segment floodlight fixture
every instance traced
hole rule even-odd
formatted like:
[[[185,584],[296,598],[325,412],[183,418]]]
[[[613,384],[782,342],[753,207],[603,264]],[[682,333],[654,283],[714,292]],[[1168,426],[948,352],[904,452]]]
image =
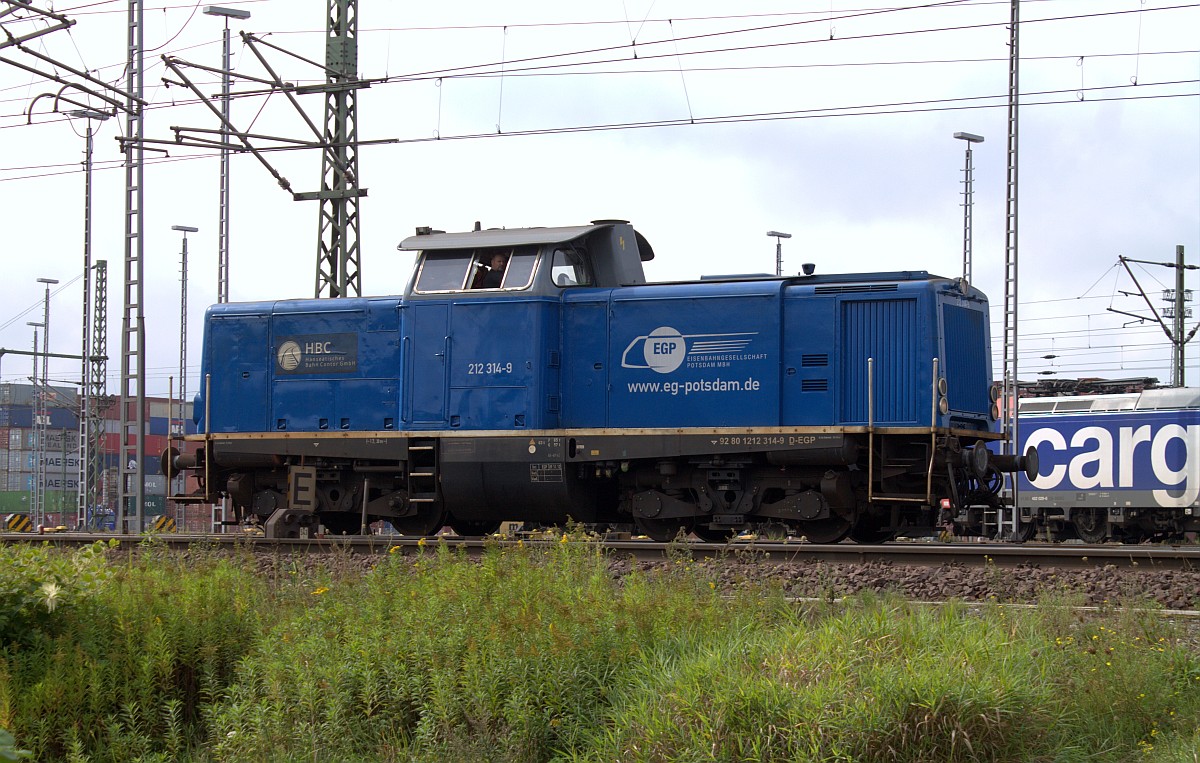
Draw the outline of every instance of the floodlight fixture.
[[[776,276],[782,276],[782,257],[781,240],[787,238],[789,239],[793,236],[789,233],[781,232],[772,230],[767,232],[767,236],[776,238]]]
[[[187,233],[194,233],[198,232],[198,228],[189,226],[179,225],[175,225],[171,226],[171,230]]]
[[[966,142],[965,157],[965,164],[963,174],[963,198],[964,220],[963,247],[963,273],[962,278],[965,283],[970,284],[972,277],[972,263],[973,253],[972,234],[973,212],[973,177],[974,173],[972,153],[972,144],[985,142],[983,136],[966,132],[955,132],[952,137]]]
[[[250,11],[217,6],[206,6],[202,12],[206,15],[217,16],[244,20],[251,16]]]
[[[78,109],[67,112],[69,116],[80,118],[94,119],[100,121],[110,118],[112,115],[103,111],[92,109]]]

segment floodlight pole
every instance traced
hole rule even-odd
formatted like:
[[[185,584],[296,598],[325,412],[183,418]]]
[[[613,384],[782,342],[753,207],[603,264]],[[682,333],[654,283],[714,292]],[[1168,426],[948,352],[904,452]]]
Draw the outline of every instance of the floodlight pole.
[[[776,240],[776,276],[782,276],[782,254],[781,243],[782,239],[789,239],[793,236],[789,233],[774,231],[769,231],[765,234],[769,237],[774,237]]]
[[[40,394],[38,362],[39,358],[39,338],[38,329],[46,327],[44,323],[36,322],[27,322],[27,325],[34,328],[33,341],[33,370],[32,380],[34,388],[34,394],[38,396],[35,403],[34,438],[34,473],[31,479],[30,488],[30,514],[35,528],[41,525],[40,514],[40,492],[41,484],[37,478],[37,465],[36,461],[39,457],[41,443],[37,426],[37,416],[36,412],[40,406]]]
[[[966,142],[963,188],[964,227],[963,242],[963,278],[966,283],[972,283],[972,234],[973,212],[973,167],[972,144],[985,142],[983,136],[965,132],[954,132],[953,137]]]
[[[36,479],[39,484],[39,508],[43,524],[45,523],[47,503],[46,498],[46,464],[49,415],[47,405],[49,394],[48,356],[49,348],[49,320],[50,286],[60,283],[57,279],[45,278],[38,278],[37,282],[45,285],[44,298],[42,346],[41,382],[38,388],[37,418],[35,428],[37,440],[36,469]]]
[[[108,113],[92,109],[80,109],[69,112],[70,116],[88,119],[85,137],[85,172],[83,300],[82,305],[81,356],[82,360],[79,416],[80,454],[77,517],[77,527],[86,522],[86,513],[94,488],[90,466],[92,462],[95,434],[93,408],[96,402],[92,399],[89,370],[92,361],[88,354],[92,323],[91,314],[91,281],[92,259],[91,251],[92,215],[92,193],[93,119],[102,122],[110,117]]]
[[[183,411],[186,404],[187,325],[187,318],[188,312],[187,301],[188,287],[187,283],[188,265],[188,252],[187,233],[197,233],[199,228],[182,225],[173,225],[170,229],[182,233],[181,258],[181,294],[180,333],[179,380],[180,420],[184,417]]]

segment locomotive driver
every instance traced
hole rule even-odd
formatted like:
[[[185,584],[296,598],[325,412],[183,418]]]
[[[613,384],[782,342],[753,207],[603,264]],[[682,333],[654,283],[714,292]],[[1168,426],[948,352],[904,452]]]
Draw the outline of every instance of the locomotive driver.
[[[490,264],[490,269],[484,277],[482,282],[479,288],[500,288],[502,283],[507,260],[506,256],[501,253],[497,253],[492,256]]]

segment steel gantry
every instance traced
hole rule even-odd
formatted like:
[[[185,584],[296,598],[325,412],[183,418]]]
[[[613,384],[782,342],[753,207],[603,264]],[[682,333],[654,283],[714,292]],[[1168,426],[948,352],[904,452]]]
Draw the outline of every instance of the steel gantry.
[[[143,139],[140,143],[229,149],[251,154],[296,201],[319,201],[318,252],[314,293],[316,297],[359,296],[361,291],[359,199],[368,194],[359,184],[357,112],[356,91],[371,85],[357,75],[358,0],[327,0],[326,59],[324,65],[310,61],[250,33],[239,33],[245,45],[269,76],[263,78],[193,63],[176,56],[164,56],[162,60],[175,79],[163,79],[166,84],[188,87],[220,122],[220,129],[174,126],[175,140]],[[291,104],[314,137],[312,141],[251,133],[234,128],[226,109],[219,109],[186,74],[185,69],[196,69],[263,86],[266,90],[240,92],[236,95],[279,94]],[[319,148],[322,152],[322,181],[320,191],[295,192],[290,182],[267,159],[261,145],[274,143],[276,148],[298,149]],[[325,71],[325,83],[301,86],[284,81],[264,56],[262,48],[268,48],[317,66]],[[300,106],[296,96],[317,93],[325,95],[325,127],[319,127]]]
[[[361,294],[359,247],[359,198],[366,195],[366,190],[359,188],[356,90],[361,86],[357,76],[357,0],[328,0],[326,53],[325,118],[322,160],[322,186],[319,192],[294,194],[297,200],[317,199],[320,203],[315,297],[357,296]]]

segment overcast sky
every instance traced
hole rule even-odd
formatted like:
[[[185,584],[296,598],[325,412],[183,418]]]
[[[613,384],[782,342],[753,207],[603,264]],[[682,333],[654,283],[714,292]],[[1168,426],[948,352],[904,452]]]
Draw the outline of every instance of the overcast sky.
[[[578,224],[601,218],[629,219],[656,248],[648,278],[670,280],[719,273],[774,272],[776,230],[793,234],[783,245],[785,273],[811,261],[822,273],[912,269],[961,276],[963,239],[962,178],[965,144],[951,136],[961,130],[986,137],[975,149],[974,284],[990,295],[997,344],[1003,303],[1009,0],[951,2],[630,0],[407,3],[359,0],[359,75],[376,81],[358,95],[359,140],[395,142],[361,147],[361,268],[365,295],[401,292],[413,261],[395,247],[419,225],[449,230]],[[1170,377],[1170,345],[1161,328],[1109,310],[1151,315],[1117,256],[1171,263],[1180,244],[1192,266],[1200,260],[1200,4],[1182,0],[1023,0],[1021,10],[1019,217],[1020,377]],[[40,276],[59,279],[51,303],[51,352],[80,352],[85,121],[56,114],[48,97],[62,86],[0,61],[0,206],[4,223],[4,276],[0,283],[0,347],[28,350],[41,310]],[[178,367],[181,238],[171,225],[198,227],[189,237],[189,394],[197,390],[203,309],[217,298],[218,163],[213,152],[172,146],[168,155],[146,153],[144,222],[148,394],[164,395]],[[231,300],[312,297],[317,257],[318,203],[293,201],[256,159],[232,157]],[[163,54],[214,67],[220,64],[222,22],[189,2],[146,5],[145,138],[172,140],[172,126],[217,129],[217,120],[182,87],[163,87]],[[109,391],[119,392],[124,186],[117,118],[96,126],[93,253],[109,265]],[[59,0],[53,7],[77,23],[26,43],[30,49],[124,87],[126,1]],[[231,0],[221,4],[252,12],[250,20],[233,22],[235,71],[265,77],[265,71],[236,34],[242,29],[309,60],[324,60],[325,0]],[[231,104],[235,125],[255,133],[310,140],[303,120],[279,94],[240,97]],[[320,188],[320,153],[292,150],[266,156],[297,192]],[[264,48],[269,64],[288,82],[319,83],[324,74],[300,59]],[[1133,264],[1134,274],[1161,310],[1163,288],[1174,288],[1174,269]],[[32,361],[8,354],[0,366],[2,381],[26,381]],[[0,20],[13,36],[44,26],[19,11]],[[1187,381],[1200,385],[1200,336],[1188,345]],[[300,97],[315,125],[325,122],[321,95]],[[10,46],[0,56],[48,71],[48,65]],[[51,378],[79,379],[77,363],[56,360]],[[209,95],[220,90],[215,74],[187,70]],[[1200,271],[1190,270],[1186,286],[1200,296]]]

